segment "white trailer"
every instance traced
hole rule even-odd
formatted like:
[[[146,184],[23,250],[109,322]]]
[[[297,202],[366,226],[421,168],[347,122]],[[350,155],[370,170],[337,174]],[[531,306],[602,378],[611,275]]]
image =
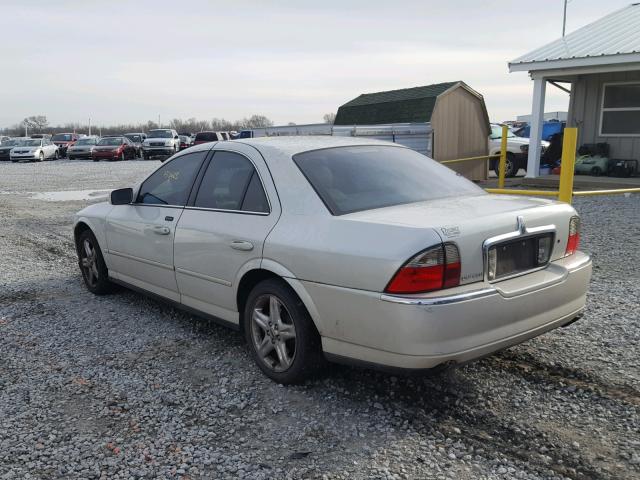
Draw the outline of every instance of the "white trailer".
[[[363,136],[395,143],[401,144],[430,157],[432,156],[432,131],[430,123],[398,123],[394,124],[368,125],[355,125],[351,126],[322,124],[294,125],[268,127],[249,130],[243,130],[240,134],[240,138],[253,138],[267,136],[327,135],[344,136]]]

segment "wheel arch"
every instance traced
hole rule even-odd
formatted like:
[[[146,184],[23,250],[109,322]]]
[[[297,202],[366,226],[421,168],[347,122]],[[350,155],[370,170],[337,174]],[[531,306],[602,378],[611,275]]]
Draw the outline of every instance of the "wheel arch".
[[[307,310],[313,322],[318,333],[322,335],[322,326],[320,316],[314,303],[311,297],[300,281],[292,276],[284,276],[274,271],[280,269],[272,269],[264,266],[246,271],[240,280],[236,293],[236,299],[239,316],[239,322],[240,330],[243,331],[243,318],[246,302],[252,289],[260,282],[272,278],[282,280],[294,291]]]

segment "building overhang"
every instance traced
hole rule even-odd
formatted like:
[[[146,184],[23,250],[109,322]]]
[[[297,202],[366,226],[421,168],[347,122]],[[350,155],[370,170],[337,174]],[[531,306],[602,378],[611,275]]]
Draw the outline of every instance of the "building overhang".
[[[509,72],[526,71],[530,71],[531,75],[554,70],[595,69],[602,69],[602,72],[630,70],[635,70],[640,63],[640,53],[632,53],[628,54],[605,55],[597,57],[589,57],[565,59],[539,61],[522,63],[509,63]]]

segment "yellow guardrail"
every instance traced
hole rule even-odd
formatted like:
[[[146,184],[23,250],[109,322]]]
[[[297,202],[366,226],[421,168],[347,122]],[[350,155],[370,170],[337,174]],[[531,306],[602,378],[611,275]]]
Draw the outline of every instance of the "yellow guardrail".
[[[565,128],[564,133],[561,164],[561,170],[558,190],[538,190],[510,189],[504,188],[507,151],[507,142],[508,128],[505,124],[502,128],[501,149],[499,154],[462,158],[442,161],[441,164],[448,164],[469,161],[486,160],[499,156],[498,183],[498,188],[485,188],[488,193],[534,196],[546,196],[555,197],[559,200],[570,204],[574,196],[587,196],[640,193],[640,188],[628,188],[582,191],[573,191],[574,182],[578,132],[577,128]]]

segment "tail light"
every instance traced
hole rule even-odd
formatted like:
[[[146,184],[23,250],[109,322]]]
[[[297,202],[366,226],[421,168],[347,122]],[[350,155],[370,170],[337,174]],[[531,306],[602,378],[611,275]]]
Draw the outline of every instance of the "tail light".
[[[461,268],[460,257],[457,246],[451,243],[446,243],[428,249],[413,257],[400,268],[386,287],[385,292],[395,294],[406,294],[421,293],[453,287],[459,285]]]
[[[578,248],[580,239],[580,219],[577,215],[570,218],[569,227],[569,234],[566,247],[565,256],[573,255]]]

